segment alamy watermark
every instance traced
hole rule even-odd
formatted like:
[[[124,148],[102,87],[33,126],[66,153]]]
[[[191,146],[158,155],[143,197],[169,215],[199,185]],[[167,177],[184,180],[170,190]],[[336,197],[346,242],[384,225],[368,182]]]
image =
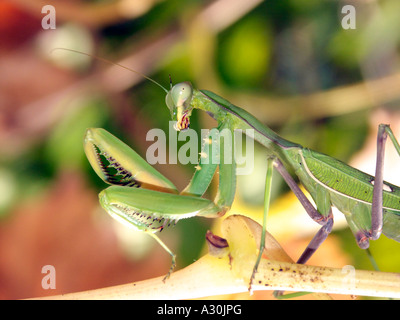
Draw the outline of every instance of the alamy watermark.
[[[341,12],[342,14],[346,14],[342,17],[341,24],[342,28],[346,30],[351,29],[356,29],[356,10],[354,6],[352,5],[346,5],[342,7]]]
[[[45,275],[42,279],[41,284],[42,288],[46,290],[51,289],[56,289],[56,271],[54,266],[52,265],[46,265],[42,267],[41,272],[42,274],[46,274]]]
[[[42,18],[41,24],[43,29],[45,30],[52,29],[56,29],[56,11],[54,6],[50,5],[47,5],[43,6],[41,11],[43,14],[47,14]]]
[[[153,129],[149,130],[146,136],[146,141],[155,141],[147,150],[146,155],[146,159],[148,163],[153,165],[157,163],[162,164],[177,164],[178,162],[182,164],[199,164],[199,158],[203,164],[231,164],[234,162],[237,164],[236,175],[246,175],[251,174],[254,168],[254,129],[238,130],[234,130],[233,135],[231,129],[225,129],[221,130],[215,129],[201,129],[201,147],[199,144],[198,133],[193,129],[177,132],[174,127],[175,121],[169,121],[168,144],[165,132],[161,129]],[[185,141],[185,143],[178,149],[178,141]],[[243,151],[243,137],[245,137],[245,151]],[[167,159],[167,144],[168,146],[168,162]]]
[[[342,267],[341,273],[344,274],[345,274],[342,280],[343,285],[348,288],[351,289],[355,288],[356,282],[356,271],[353,265],[344,265],[346,266]]]

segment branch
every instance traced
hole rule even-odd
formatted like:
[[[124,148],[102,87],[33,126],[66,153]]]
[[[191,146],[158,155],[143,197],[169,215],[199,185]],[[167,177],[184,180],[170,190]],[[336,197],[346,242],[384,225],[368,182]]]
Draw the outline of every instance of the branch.
[[[50,297],[44,299],[162,299],[166,300],[175,299],[192,299],[224,294],[247,292],[251,273],[257,254],[257,240],[260,234],[261,226],[252,220],[243,216],[230,216],[223,221],[222,230],[229,243],[229,253],[221,258],[207,254],[189,266],[172,274],[170,278],[164,283],[162,277],[111,287]],[[400,274],[358,270],[351,267],[341,269],[294,264],[272,236],[267,233],[265,257],[261,262],[253,284],[252,290],[282,290],[330,293],[395,298],[400,298]],[[315,295],[314,298],[331,298],[325,295]],[[269,259],[280,259],[284,261],[271,260]]]

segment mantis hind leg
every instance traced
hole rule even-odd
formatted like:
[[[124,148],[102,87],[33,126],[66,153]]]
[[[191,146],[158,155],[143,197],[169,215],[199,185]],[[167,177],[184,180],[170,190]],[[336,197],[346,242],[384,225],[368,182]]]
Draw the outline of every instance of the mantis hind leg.
[[[296,263],[304,264],[315,252],[324,241],[332,230],[333,224],[333,218],[329,195],[323,188],[317,189],[317,197],[316,201],[318,210],[313,206],[280,161],[276,160],[274,164],[276,168],[290,188],[297,197],[310,217],[316,222],[322,226],[320,229],[308,245]]]
[[[385,124],[380,124],[378,129],[377,144],[377,155],[373,195],[371,215],[371,228],[369,238],[375,240],[379,238],[382,232],[383,222],[383,186],[384,188],[383,175],[384,159],[385,147],[387,136],[389,136],[398,154],[400,155],[400,146],[391,129],[389,125]]]
[[[329,194],[322,188],[317,190],[317,197],[316,201],[318,210],[313,206],[280,161],[277,158],[274,162],[275,168],[280,174],[301,203],[308,214],[313,220],[322,226],[310,242],[296,263],[302,264],[306,263],[310,257],[314,254],[327,237],[331,231],[333,226],[333,217],[331,209]],[[273,296],[278,297],[282,295],[284,291],[275,291]]]
[[[268,158],[265,191],[263,223],[263,227],[259,252],[251,277],[249,291],[263,253],[265,243],[266,221],[269,208],[272,177],[272,171],[274,167],[278,171],[295,194],[311,218],[322,226],[303,252],[297,263],[304,264],[315,252],[324,241],[332,230],[333,220],[329,198],[325,192],[321,189],[323,193],[319,198],[322,199],[316,204],[320,209],[321,213],[317,210],[314,207],[304,194],[279,160],[274,158]],[[278,295],[282,293],[277,293]]]
[[[388,136],[391,140],[398,154],[400,155],[400,146],[389,125],[385,124],[380,124],[378,129],[377,142],[377,151],[375,175],[373,192],[373,196],[371,214],[371,229],[367,231],[363,232],[363,234],[358,237],[357,242],[360,247],[366,249],[367,254],[375,270],[380,271],[371,253],[368,248],[369,246],[369,239],[376,240],[380,237],[383,227],[383,195],[384,183],[383,179],[384,159],[386,141]]]

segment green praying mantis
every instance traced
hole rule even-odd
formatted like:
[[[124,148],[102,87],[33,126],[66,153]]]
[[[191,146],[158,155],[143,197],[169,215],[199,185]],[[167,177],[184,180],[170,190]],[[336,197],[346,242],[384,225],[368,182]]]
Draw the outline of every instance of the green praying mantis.
[[[166,91],[166,102],[172,118],[176,123],[176,131],[184,130],[189,127],[192,110],[197,109],[204,111],[218,122],[217,132],[225,131],[233,135],[234,131],[252,132],[252,137],[266,148],[268,155],[266,159],[267,172],[266,177],[262,236],[258,255],[250,281],[250,286],[258,267],[264,247],[267,217],[270,200],[272,173],[274,169],[280,174],[298,199],[311,219],[322,226],[296,262],[302,264],[308,260],[328,236],[333,226],[332,205],[344,214],[359,247],[366,250],[369,246],[369,240],[377,240],[382,232],[390,238],[400,242],[400,188],[383,180],[384,148],[388,135],[400,156],[400,146],[388,124],[379,125],[377,141],[377,155],[375,177],[362,172],[336,159],[284,139],[243,109],[236,106],[214,93],[204,90],[197,90],[188,82],[177,83],[168,90],[153,80],[147,77]],[[202,148],[200,160],[192,179],[183,191],[178,192],[174,184],[156,170],[127,145],[104,129],[89,128],[84,139],[84,147],[88,160],[99,177],[105,182],[112,185],[99,194],[100,204],[112,217],[140,231],[144,231],[156,239],[172,258],[171,266],[163,281],[169,277],[175,266],[176,256],[157,236],[158,232],[180,220],[196,216],[212,218],[221,216],[229,210],[234,199],[236,183],[236,161],[224,161],[226,157],[225,153],[221,153],[219,163],[205,161],[212,156],[216,145],[221,150],[233,150],[230,139],[221,135],[217,140],[214,135],[206,139]],[[213,201],[202,197],[207,190],[218,166],[219,170],[218,191]],[[313,199],[315,204],[311,203],[288,171],[294,173]]]

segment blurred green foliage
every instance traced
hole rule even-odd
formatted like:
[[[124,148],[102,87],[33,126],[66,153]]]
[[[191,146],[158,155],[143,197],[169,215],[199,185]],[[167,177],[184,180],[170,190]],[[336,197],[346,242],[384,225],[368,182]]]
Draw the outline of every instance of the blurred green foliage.
[[[218,57],[217,61],[221,71],[221,75],[228,85],[237,86],[251,89],[255,86],[261,83],[268,71],[271,49],[270,29],[267,20],[260,15],[256,15],[244,20],[239,24],[230,29],[226,33],[221,35],[220,46],[218,53]],[[258,29],[258,33],[253,31]]]
[[[104,97],[86,97],[81,101],[79,100],[74,103],[78,104],[77,109],[72,105],[65,106],[72,111],[67,113],[48,137],[45,148],[44,153],[45,158],[49,161],[49,165],[53,167],[55,171],[66,169],[70,169],[81,168],[83,163],[86,163],[86,158],[82,148],[83,144],[83,137],[86,129],[92,127],[103,127],[107,121],[109,114]]]

